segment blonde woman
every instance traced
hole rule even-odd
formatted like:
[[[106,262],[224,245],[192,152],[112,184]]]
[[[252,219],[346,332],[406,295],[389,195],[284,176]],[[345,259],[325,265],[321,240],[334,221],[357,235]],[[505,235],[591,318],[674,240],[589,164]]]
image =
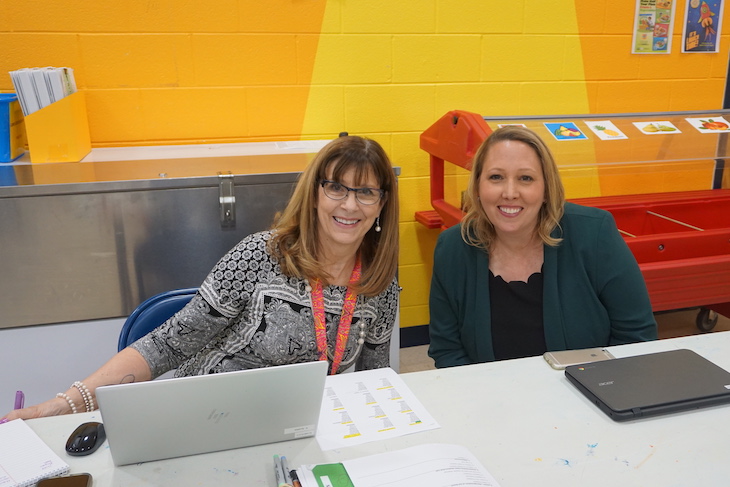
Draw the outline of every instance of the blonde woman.
[[[603,210],[566,203],[556,163],[544,140],[525,127],[509,126],[494,131],[475,154],[466,200],[466,214],[461,224],[444,231],[440,236],[435,251],[430,297],[429,353],[438,368],[537,355],[546,351],[586,348],[657,339],[657,330],[644,280],[637,263],[618,231],[611,214]]]

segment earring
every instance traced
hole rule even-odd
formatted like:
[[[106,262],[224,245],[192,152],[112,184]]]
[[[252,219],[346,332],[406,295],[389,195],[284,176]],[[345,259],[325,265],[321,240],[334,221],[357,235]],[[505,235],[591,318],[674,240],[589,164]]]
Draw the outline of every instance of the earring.
[[[380,218],[379,215],[376,219],[376,223],[375,230],[377,232],[381,232],[382,229],[380,225]]]

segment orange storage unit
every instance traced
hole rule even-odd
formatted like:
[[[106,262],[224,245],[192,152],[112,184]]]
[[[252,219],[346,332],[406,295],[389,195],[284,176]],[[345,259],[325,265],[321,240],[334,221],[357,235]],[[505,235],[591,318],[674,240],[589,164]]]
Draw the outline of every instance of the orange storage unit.
[[[416,220],[430,228],[448,228],[461,220],[460,194],[465,188],[472,159],[481,142],[501,124],[521,124],[536,131],[550,147],[557,160],[568,198],[575,203],[603,208],[612,213],[619,229],[636,258],[644,276],[655,312],[700,307],[697,324],[702,331],[709,331],[714,325],[713,311],[730,316],[730,190],[724,176],[730,129],[719,123],[706,130],[698,121],[725,120],[730,111],[721,110],[713,112],[677,112],[535,117],[487,117],[464,111],[450,111],[421,134],[421,148],[430,154],[431,194],[432,210],[417,211]],[[549,127],[571,124],[583,133],[579,140],[561,140]],[[624,137],[613,139],[600,138],[590,127],[608,120]],[[669,133],[646,134],[642,130],[647,124],[660,122],[676,129]]]

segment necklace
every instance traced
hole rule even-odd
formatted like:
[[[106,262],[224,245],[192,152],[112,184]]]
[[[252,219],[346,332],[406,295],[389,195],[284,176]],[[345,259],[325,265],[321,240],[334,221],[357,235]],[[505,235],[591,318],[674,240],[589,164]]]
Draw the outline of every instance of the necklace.
[[[335,374],[343,358],[346,344],[348,339],[354,311],[357,300],[357,295],[351,286],[360,280],[361,274],[361,262],[358,256],[349,280],[338,327],[334,353],[330,374]],[[327,346],[326,323],[325,319],[323,289],[321,281],[317,278],[313,283],[311,291],[311,297],[316,340],[319,354],[319,360],[327,361]]]

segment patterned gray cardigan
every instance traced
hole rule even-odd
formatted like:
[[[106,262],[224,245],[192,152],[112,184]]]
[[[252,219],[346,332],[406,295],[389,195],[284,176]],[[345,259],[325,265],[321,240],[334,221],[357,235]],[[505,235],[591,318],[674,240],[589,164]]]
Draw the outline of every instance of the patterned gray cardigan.
[[[162,325],[131,345],[148,362],[154,378],[174,368],[176,377],[222,372],[318,360],[310,296],[307,281],[283,275],[276,259],[269,254],[267,246],[271,231],[250,234],[223,257],[209,274],[190,303]],[[359,295],[343,360],[338,371],[343,371],[355,365],[356,371],[389,366],[390,340],[396,317],[399,294],[396,278],[382,294],[368,298]],[[329,286],[324,289],[326,324],[330,362],[346,289],[342,286]],[[363,330],[364,344],[357,343]]]

